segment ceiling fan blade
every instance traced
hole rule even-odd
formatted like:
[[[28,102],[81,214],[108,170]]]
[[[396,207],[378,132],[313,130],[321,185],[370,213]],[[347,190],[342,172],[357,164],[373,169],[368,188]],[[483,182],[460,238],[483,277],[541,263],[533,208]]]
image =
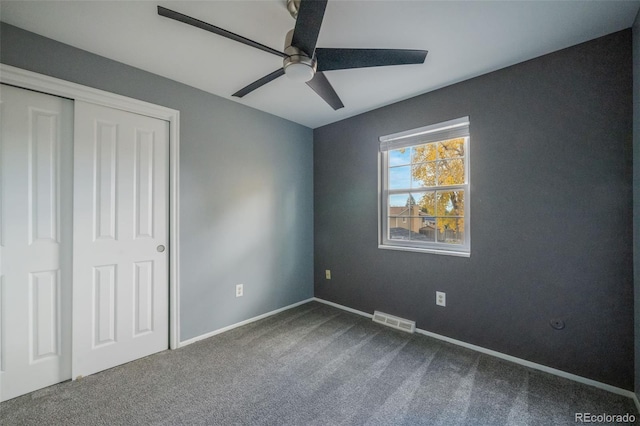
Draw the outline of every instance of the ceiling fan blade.
[[[284,69],[281,68],[259,79],[245,87],[236,92],[232,96],[241,98],[251,92],[266,84],[283,75],[284,75]]]
[[[313,56],[323,18],[328,0],[301,0],[292,38],[291,45],[305,52],[309,57]]]
[[[424,62],[428,52],[424,50],[390,49],[359,49],[337,48],[317,48],[315,52],[318,71],[323,71],[347,69],[384,66],[397,65],[420,64]]]
[[[165,17],[184,23],[188,24],[230,39],[261,50],[281,57],[287,57],[287,55],[274,49],[234,33],[197,19],[157,5],[158,14]]]
[[[306,84],[312,88],[317,94],[335,110],[345,107],[342,102],[326,77],[322,72],[316,72],[312,80],[308,81]]]

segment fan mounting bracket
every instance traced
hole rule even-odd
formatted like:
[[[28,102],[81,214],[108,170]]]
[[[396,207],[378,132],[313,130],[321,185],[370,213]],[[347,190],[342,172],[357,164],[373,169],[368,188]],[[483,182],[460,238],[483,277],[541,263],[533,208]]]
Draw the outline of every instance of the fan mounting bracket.
[[[296,20],[299,11],[300,5],[301,0],[287,0],[287,9],[292,17]]]

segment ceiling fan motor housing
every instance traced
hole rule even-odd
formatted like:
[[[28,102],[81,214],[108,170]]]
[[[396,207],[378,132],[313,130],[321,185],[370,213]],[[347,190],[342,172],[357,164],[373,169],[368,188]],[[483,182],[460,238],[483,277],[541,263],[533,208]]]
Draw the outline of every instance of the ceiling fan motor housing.
[[[286,34],[284,53],[288,56],[283,59],[283,68],[286,75],[293,80],[298,81],[306,82],[310,80],[315,76],[317,61],[301,50],[291,45],[294,29],[292,29]]]

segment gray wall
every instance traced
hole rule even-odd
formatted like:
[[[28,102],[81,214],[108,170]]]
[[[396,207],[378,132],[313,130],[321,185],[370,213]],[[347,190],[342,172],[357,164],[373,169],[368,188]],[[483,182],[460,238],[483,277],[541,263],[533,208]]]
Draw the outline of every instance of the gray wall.
[[[307,128],[170,80],[71,47],[3,23],[0,29],[0,61],[6,64],[180,110],[180,253],[181,265],[180,284],[181,340],[188,339],[308,298],[313,297],[313,206],[312,131]],[[235,286],[244,283],[244,297],[235,299]]]
[[[634,164],[633,175],[633,216],[634,230],[633,234],[634,260],[634,281],[635,321],[635,393],[640,399],[640,11],[637,16],[632,29],[633,33],[633,144],[633,160]]]
[[[634,387],[632,221],[632,87],[631,30],[626,30],[314,130],[315,296],[370,313],[377,310],[415,320],[419,328],[630,390]],[[378,137],[468,115],[471,121],[471,258],[467,258],[377,249]],[[435,290],[447,292],[447,308],[435,306]],[[551,328],[549,320],[564,319],[567,327],[559,332]],[[332,270],[332,280],[324,280],[324,269]]]

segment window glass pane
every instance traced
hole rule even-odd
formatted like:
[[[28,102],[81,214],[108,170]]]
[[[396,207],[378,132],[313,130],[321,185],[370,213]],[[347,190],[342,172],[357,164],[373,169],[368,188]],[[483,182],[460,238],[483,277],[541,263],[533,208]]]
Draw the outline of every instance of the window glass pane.
[[[437,218],[436,222],[437,234],[437,241],[450,244],[462,244],[464,241],[464,219],[454,218]]]
[[[415,199],[420,211],[419,216],[427,216],[434,217],[436,212],[435,206],[435,191],[426,192],[412,193],[414,199]]]
[[[431,221],[427,223],[422,217],[389,217],[389,233],[391,239],[401,240],[428,241],[434,242],[435,237],[435,222]]]
[[[413,216],[417,215],[418,210],[419,212],[419,208],[417,205],[416,197],[415,199],[416,194],[410,193],[405,203],[405,207],[410,208],[410,215]]]
[[[454,191],[438,191],[436,198],[436,216],[464,216],[464,190],[456,190]]]
[[[427,163],[416,164],[412,166],[411,174],[412,180],[412,187],[416,188],[426,186],[436,186],[436,162],[431,162]]]
[[[440,142],[438,144],[438,155],[439,159],[446,159],[453,158],[464,157],[464,138],[458,138]]]
[[[389,216],[397,217],[402,223],[407,223],[407,217],[411,216],[413,212],[417,209],[416,204],[411,194],[403,193],[405,194],[395,194],[390,196],[389,213],[388,211]],[[404,226],[408,228],[408,225],[404,225]]]
[[[465,180],[465,176],[464,159],[450,159],[452,160],[437,161],[438,185],[449,185],[464,184]]]
[[[404,208],[407,204],[408,199],[409,201],[410,193],[402,193],[400,194],[394,194],[389,196],[389,205],[390,209],[389,211],[389,215],[398,215],[394,212],[398,212],[402,210],[391,210],[391,208]]]
[[[419,231],[420,226],[421,222],[419,218],[415,217],[411,217],[410,219],[409,217],[409,224],[408,228],[410,232],[409,231],[409,236],[411,240],[423,240],[423,238]]]
[[[411,158],[413,163],[422,163],[436,160],[436,154],[437,156],[436,147],[436,143],[431,143],[422,145],[411,147],[412,153]]]
[[[410,240],[409,219],[411,218],[401,217],[392,217],[390,216],[388,221],[389,239],[398,240]]]
[[[411,166],[403,166],[401,167],[393,167],[389,169],[389,189],[394,189],[409,188],[411,181]]]
[[[412,233],[411,235],[414,240],[429,242],[434,242],[436,233],[435,230],[435,218],[422,216],[420,217],[412,218],[414,228],[417,233]]]
[[[414,216],[419,215],[420,209],[413,194],[407,193],[389,195],[389,208],[388,213],[389,219],[388,223],[389,233],[389,238],[394,239],[406,240],[413,239],[412,234],[418,233],[418,229],[419,223],[414,220]]]
[[[404,148],[400,149],[394,150],[389,151],[389,166],[397,166],[401,165],[410,164],[410,148]]]

